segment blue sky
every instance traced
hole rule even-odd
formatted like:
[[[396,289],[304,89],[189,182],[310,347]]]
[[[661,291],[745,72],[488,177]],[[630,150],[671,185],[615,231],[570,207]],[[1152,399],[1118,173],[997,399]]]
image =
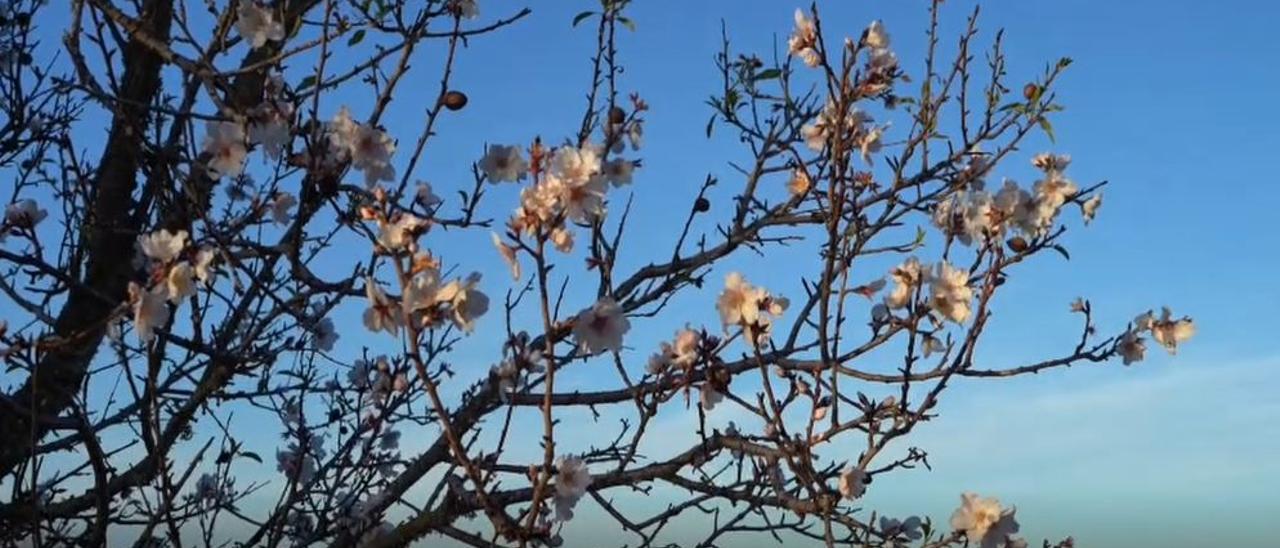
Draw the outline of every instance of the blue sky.
[[[892,515],[924,513],[945,521],[961,490],[980,490],[1017,505],[1029,539],[1075,535],[1083,546],[1263,546],[1280,531],[1273,518],[1280,509],[1280,410],[1273,393],[1280,376],[1280,346],[1265,331],[1280,296],[1270,274],[1280,237],[1269,222],[1280,191],[1264,160],[1280,145],[1279,116],[1270,107],[1280,74],[1267,67],[1280,51],[1270,29],[1280,12],[1274,4],[1244,3],[1232,8],[1197,2],[993,2],[984,4],[983,37],[1004,26],[1012,81],[1036,75],[1046,62],[1066,55],[1076,60],[1057,88],[1067,111],[1055,119],[1056,145],[1038,136],[1027,151],[1052,150],[1073,154],[1072,175],[1081,182],[1111,180],[1098,222],[1068,235],[1072,261],[1045,259],[1031,266],[1009,287],[983,353],[998,364],[1010,364],[1064,350],[1063,330],[1076,326],[1065,305],[1078,294],[1093,299],[1103,331],[1119,329],[1134,313],[1166,303],[1197,318],[1201,334],[1173,360],[1156,349],[1139,367],[1082,368],[1008,382],[963,382],[955,386],[940,409],[943,416],[912,442],[931,451],[934,470],[899,474],[874,484],[866,505]],[[794,3],[725,1],[674,4],[642,1],[631,10],[639,32],[622,34],[623,89],[639,91],[653,107],[635,188],[637,226],[656,236],[631,234],[632,252],[668,249],[672,218],[662,209],[674,200],[683,205],[707,172],[733,180],[725,161],[742,157],[743,151],[723,132],[707,141],[700,130],[710,113],[702,101],[716,88],[711,56],[718,49],[721,17],[737,49],[767,55],[777,43],[784,47]],[[569,90],[585,81],[589,30],[565,31],[579,2],[536,5],[534,16],[501,39],[474,42],[458,74],[481,117],[498,124],[460,117],[442,129],[442,150],[457,142],[460,154],[477,150],[476,141],[509,141],[570,133],[583,101]],[[821,2],[827,33],[856,34],[872,19],[883,19],[910,71],[918,68],[926,20],[925,2]],[[714,324],[710,293],[673,304],[672,321],[639,322],[632,340],[640,355],[686,319]],[[732,263],[778,291],[799,292],[795,276],[748,259]],[[604,516],[573,525],[569,539],[609,541],[617,533]],[[955,34],[974,2],[950,1],[944,7],[944,28]],[[688,432],[688,418],[675,415],[663,435]],[[1012,165],[1010,176],[1027,177],[1024,166]],[[470,56],[507,62],[464,63]]]
[[[1272,275],[1280,238],[1271,221],[1280,190],[1266,160],[1280,144],[1279,116],[1271,107],[1280,75],[1272,66],[1280,50],[1272,30],[1280,9],[1272,3],[1136,2],[990,2],[983,4],[983,37],[1005,27],[1011,82],[1037,74],[1046,62],[1068,55],[1076,61],[1057,88],[1067,110],[1055,119],[1056,145],[1038,136],[1026,151],[1051,150],[1073,154],[1072,176],[1083,182],[1110,180],[1100,218],[1086,230],[1076,226],[1066,238],[1073,252],[1069,262],[1046,258],[1027,268],[1007,289],[982,354],[1003,365],[1063,351],[1077,319],[1064,311],[1077,294],[1092,299],[1103,331],[1119,330],[1137,312],[1166,303],[1196,318],[1201,333],[1173,359],[1154,349],[1139,367],[1086,367],[1007,382],[957,383],[941,407],[942,417],[912,442],[931,451],[934,470],[899,474],[874,484],[867,507],[894,514],[923,513],[945,521],[961,490],[977,490],[1017,505],[1029,539],[1075,535],[1083,546],[1263,546],[1280,533],[1280,405],[1274,395],[1280,376],[1280,347],[1268,333],[1280,295]],[[672,220],[661,208],[675,199],[684,204],[707,172],[733,180],[725,161],[743,156],[731,137],[703,138],[701,127],[710,113],[702,100],[716,88],[710,56],[718,49],[721,17],[737,49],[767,54],[786,39],[795,3],[727,2],[639,3],[631,10],[640,32],[623,34],[624,90],[638,90],[653,107],[634,193],[639,214],[659,236]],[[481,116],[510,123],[480,124],[460,118],[452,136],[465,149],[480,140],[512,140],[571,131],[582,100],[562,91],[584,81],[591,32],[561,30],[581,5],[568,2],[538,5],[532,18],[501,40],[477,41],[464,57],[499,57],[508,62],[472,64],[458,72]],[[917,75],[926,19],[925,2],[820,2],[828,34],[857,34],[872,18],[884,20],[899,55]],[[733,263],[777,290],[797,292],[796,274],[764,267],[751,258]],[[675,304],[674,321],[714,322],[710,293]],[[643,338],[664,339],[675,326],[661,321],[638,323],[633,345],[645,353]],[[943,27],[954,35],[974,3],[950,0],[945,6]],[[575,526],[576,531],[603,542],[616,534],[606,518]],[[633,252],[669,240],[632,235]],[[1027,182],[1026,167],[1011,163],[1008,174]],[[689,428],[675,416],[670,433]],[[536,54],[512,46],[538,43]]]
[[[990,2],[983,5],[982,38],[1004,26],[1011,83],[1037,75],[1045,63],[1067,55],[1076,61],[1056,89],[1067,110],[1055,118],[1056,144],[1038,135],[1002,174],[1030,182],[1026,158],[1044,149],[1072,154],[1071,176],[1080,182],[1110,181],[1099,219],[1087,229],[1074,225],[1067,238],[1072,260],[1044,257],[1021,272],[1006,288],[980,356],[994,367],[1068,351],[1078,319],[1065,311],[1076,295],[1092,299],[1103,332],[1117,332],[1134,314],[1166,303],[1196,318],[1200,334],[1173,359],[1154,347],[1139,366],[1084,367],[1005,382],[959,381],[944,399],[939,420],[922,428],[912,444],[929,449],[934,470],[899,473],[874,482],[866,507],[894,515],[926,514],[944,522],[963,490],[975,490],[1017,505],[1028,539],[1075,535],[1083,546],[1262,546],[1280,533],[1280,444],[1280,348],[1272,332],[1280,296],[1273,268],[1280,241],[1271,212],[1280,195],[1269,161],[1280,144],[1274,101],[1280,73],[1273,68],[1280,49],[1272,30],[1280,5],[1245,1],[1230,7],[1204,2]],[[622,91],[637,91],[652,105],[634,191],[633,230],[624,242],[635,260],[619,270],[668,256],[683,212],[707,173],[734,184],[729,162],[745,153],[723,130],[707,140],[702,129],[710,113],[703,100],[717,87],[713,64],[723,18],[736,50],[768,56],[775,46],[784,50],[795,4],[769,1],[639,2],[630,11],[639,31],[621,33]],[[531,16],[498,36],[476,39],[461,54],[454,82],[471,97],[467,109],[445,118],[415,177],[432,181],[441,195],[469,185],[469,161],[479,156],[484,143],[524,143],[536,135],[555,142],[574,132],[580,119],[593,34],[588,25],[570,30],[569,20],[594,2],[539,2]],[[918,75],[927,17],[925,1],[821,2],[827,39],[856,34],[873,19],[884,20],[907,71]],[[718,273],[706,290],[676,300],[662,317],[636,323],[628,339],[636,363],[685,321],[714,327]],[[422,126],[420,98],[433,96],[441,50],[435,45],[423,49],[415,77],[402,88],[384,121],[406,150]],[[451,262],[486,272],[486,290],[498,300],[510,283],[485,233],[430,235],[423,241]],[[800,294],[799,274],[745,255],[727,263],[777,292]],[[499,357],[482,323],[478,336],[464,344],[454,362],[478,375]],[[358,302],[335,317],[344,335],[336,355],[354,358],[371,337],[359,337]],[[585,545],[618,538],[608,519],[578,519],[568,533]],[[664,442],[677,451],[689,436],[689,416],[672,413],[660,418]],[[974,2],[951,0],[944,5],[943,36],[957,35]],[[501,218],[516,202],[515,186],[491,191],[491,214]],[[580,372],[565,382],[586,388],[613,380],[603,369]],[[515,11],[508,2],[482,1],[482,22]],[[715,201],[699,230],[708,231],[729,207]],[[363,101],[351,96],[326,99],[326,113],[348,100],[360,118]],[[586,293],[571,292],[565,308],[575,311],[589,302]],[[564,444],[579,451],[594,440],[583,435]],[[698,523],[681,523],[674,534],[693,534]],[[406,448],[433,435],[407,433]],[[727,412],[711,419],[721,425],[735,417]],[[270,460],[259,476],[274,476]],[[388,352],[390,340],[372,347]]]

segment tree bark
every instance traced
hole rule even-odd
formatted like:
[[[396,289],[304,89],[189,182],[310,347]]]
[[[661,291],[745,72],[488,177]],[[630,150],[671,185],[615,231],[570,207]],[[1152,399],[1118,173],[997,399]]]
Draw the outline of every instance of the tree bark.
[[[81,284],[72,286],[51,333],[40,342],[43,354],[28,380],[9,400],[0,420],[0,476],[6,475],[29,456],[34,444],[49,431],[49,423],[70,405],[84,380],[88,367],[106,332],[107,321],[113,309],[125,300],[130,273],[130,260],[142,215],[135,215],[133,195],[136,188],[142,156],[142,144],[150,119],[148,108],[160,90],[163,59],[137,39],[132,37],[123,50],[124,75],[108,138],[92,188],[93,194],[79,240],[88,264]],[[147,0],[138,20],[149,36],[168,41],[173,12],[172,0]]]

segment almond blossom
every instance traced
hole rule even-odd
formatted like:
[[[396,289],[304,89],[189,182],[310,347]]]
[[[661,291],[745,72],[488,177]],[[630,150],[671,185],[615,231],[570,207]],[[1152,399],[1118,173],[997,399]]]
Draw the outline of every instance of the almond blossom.
[[[314,326],[312,336],[312,341],[316,349],[327,352],[332,350],[334,345],[340,336],[336,331],[332,319],[326,317],[319,320]]]
[[[875,49],[885,49],[889,47],[890,43],[890,37],[883,25],[878,19],[871,23],[866,30],[862,41],[869,47]]]
[[[256,0],[240,0],[237,15],[236,28],[242,38],[254,48],[260,48],[268,41],[280,41],[284,39],[284,29],[282,24],[276,20],[274,11],[269,8],[259,5]]]
[[[408,213],[400,213],[396,217],[394,222],[379,221],[379,234],[377,238],[378,245],[389,252],[412,251],[416,249],[418,237],[430,226],[428,221]]]
[[[214,279],[216,272],[213,263],[216,258],[216,253],[213,248],[206,247],[202,247],[196,254],[192,264],[194,277],[202,283],[207,284],[211,283]]]
[[[699,332],[686,328],[678,331],[672,342],[664,341],[660,343],[658,351],[650,356],[646,369],[649,374],[658,375],[672,367],[685,367],[693,365],[699,357],[699,352],[698,348],[700,339]]]
[[[573,509],[577,503],[586,493],[592,482],[592,477],[584,460],[579,457],[561,456],[556,464],[554,503],[556,511],[556,518],[560,521],[570,521],[574,516]]]
[[[603,167],[603,177],[614,186],[619,187],[632,183],[634,169],[636,165],[632,161],[620,158],[615,158],[605,163]]]
[[[366,296],[369,304],[363,315],[363,320],[366,328],[373,332],[385,331],[393,336],[398,335],[402,320],[399,309],[386,294],[372,276],[367,276],[365,286]]]
[[[271,212],[273,222],[278,225],[289,224],[291,217],[289,212],[298,202],[292,193],[280,191],[276,193],[273,198],[269,207]]]
[[[1117,344],[1116,348],[1122,358],[1124,366],[1144,360],[1145,356],[1146,348],[1144,340],[1134,330],[1128,330],[1121,338]]]
[[[787,187],[789,193],[793,198],[805,196],[812,186],[812,182],[809,176],[805,170],[796,167],[792,172],[790,179],[788,180]]]
[[[594,304],[583,310],[576,316],[573,327],[573,336],[579,347],[591,354],[607,351],[621,352],[623,345],[623,337],[630,328],[630,323],[621,307],[611,297],[603,297]]]
[[[1097,212],[1101,206],[1103,197],[1101,193],[1097,193],[1081,204],[1081,210],[1085,225],[1088,225],[1095,217]]]
[[[961,506],[951,515],[950,524],[953,529],[964,532],[968,538],[969,542],[985,548],[994,548],[1006,545],[1009,536],[1019,531],[1019,525],[1015,518],[1015,509],[1003,509],[997,499],[981,497],[973,493],[963,493]]]
[[[143,343],[149,343],[153,340],[155,328],[166,324],[169,320],[170,312],[166,302],[165,289],[161,286],[149,290],[131,281],[128,289],[129,300],[133,314],[134,327],[138,337]]]
[[[558,227],[552,230],[549,239],[557,250],[563,253],[571,253],[574,243],[573,233],[564,227]]]
[[[22,199],[6,206],[5,210],[4,223],[10,226],[28,229],[32,229],[47,217],[47,211],[39,207],[38,203],[34,200],[30,199]]]
[[[242,126],[238,123],[226,121],[209,121],[206,125],[206,135],[201,149],[210,156],[207,165],[209,176],[216,178],[227,176],[234,177],[239,175],[242,171],[245,158],[247,154],[246,145],[246,137]]]
[[[699,392],[700,404],[702,408],[707,411],[713,410],[718,404],[722,402],[724,398],[724,394],[717,390],[708,383],[705,382],[699,385]]]
[[[513,279],[518,280],[521,274],[521,268],[516,255],[517,247],[506,244],[499,235],[495,233],[491,233],[492,242],[502,258],[509,268]]]
[[[487,312],[490,302],[488,296],[476,289],[482,276],[477,272],[473,272],[464,280],[455,280],[446,285],[437,293],[436,298],[440,302],[449,304],[453,322],[465,332],[470,333],[474,328],[475,320]]]
[[[957,323],[964,323],[969,316],[973,292],[968,285],[969,273],[961,269],[957,269],[944,262],[937,264],[929,279],[931,292],[930,306],[945,318]]]
[[[886,306],[891,309],[898,309],[906,307],[914,298],[916,290],[922,283],[922,268],[920,262],[914,257],[909,257],[905,262],[890,271],[890,276],[895,285],[884,301]]]
[[[921,519],[915,516],[911,516],[904,520],[900,520],[893,518],[888,518],[882,516],[879,521],[879,526],[881,534],[885,537],[891,539],[900,537],[904,537],[908,540],[917,540],[922,537],[921,524]]]
[[[290,122],[293,112],[292,107],[289,103],[269,101],[261,104],[252,111],[248,128],[248,139],[250,143],[261,145],[267,156],[274,159],[278,159],[292,137]]]
[[[364,173],[366,188],[372,188],[380,181],[390,181],[395,179],[395,168],[390,164],[391,156],[396,150],[395,141],[381,129],[354,121],[347,106],[342,106],[329,124],[329,141],[334,150],[342,157],[349,159],[352,168]]]
[[[1188,316],[1176,319],[1172,317],[1172,311],[1167,307],[1163,307],[1161,318],[1151,323],[1151,330],[1152,338],[1161,345],[1171,354],[1176,354],[1178,344],[1191,338],[1196,332],[1194,321]]]
[[[519,146],[508,146],[492,144],[488,146],[487,153],[480,159],[479,166],[484,173],[488,181],[492,183],[505,182],[515,182],[524,178],[528,168],[528,163],[522,156]]]
[[[451,6],[460,17],[466,19],[476,19],[479,15],[479,8],[476,0],[451,0]]]
[[[788,54],[799,57],[809,68],[817,67],[822,59],[816,49],[817,45],[817,39],[816,24],[800,9],[796,9],[794,16],[795,27],[788,41]]]
[[[172,265],[169,269],[164,286],[169,301],[177,304],[195,294],[195,270],[189,262],[182,261]]]
[[[420,205],[428,209],[433,208],[441,204],[443,200],[433,192],[432,184],[423,181],[419,181],[416,188],[415,201]]]
[[[847,499],[851,500],[859,498],[865,493],[867,475],[865,471],[860,468],[854,467],[849,467],[839,475],[838,489],[842,496]]]
[[[558,201],[563,209],[566,218],[580,223],[589,223],[605,215],[605,206],[604,199],[607,191],[606,182],[603,177],[594,176],[574,181],[560,180],[550,177],[545,182],[549,183],[558,182],[554,187],[560,192]]]
[[[717,299],[717,306],[723,325],[727,328],[734,325],[740,325],[748,342],[757,346],[762,344],[769,339],[774,319],[782,315],[789,306],[789,300],[783,297],[773,297],[765,289],[754,287],[745,280],[740,273],[732,272],[726,276],[725,288]]]
[[[167,229],[157,231],[138,237],[138,244],[140,249],[146,257],[157,263],[165,264],[174,261],[185,248],[188,236],[187,230],[179,230],[172,232]]]

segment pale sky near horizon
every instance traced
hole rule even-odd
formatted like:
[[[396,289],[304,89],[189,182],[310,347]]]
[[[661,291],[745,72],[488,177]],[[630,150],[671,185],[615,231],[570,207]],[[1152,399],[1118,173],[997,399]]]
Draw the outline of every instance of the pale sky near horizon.
[[[1137,313],[1166,304],[1196,319],[1200,333],[1173,358],[1151,343],[1146,361],[1132,367],[1090,365],[1007,381],[961,380],[946,393],[937,418],[909,441],[929,451],[933,470],[903,471],[874,481],[864,507],[893,516],[927,515],[944,524],[963,491],[977,491],[1017,506],[1023,533],[1033,544],[1074,534],[1082,547],[1268,547],[1280,533],[1280,345],[1274,333],[1280,288],[1275,282],[1280,239],[1273,213],[1280,194],[1270,162],[1280,144],[1275,100],[1280,74],[1274,25],[1280,20],[1280,5],[1268,2],[1129,1],[1021,2],[983,1],[980,41],[1004,27],[1011,83],[1022,82],[1062,55],[1075,61],[1056,88],[1066,111],[1055,116],[1056,144],[1037,134],[1004,173],[1030,183],[1029,154],[1047,149],[1072,155],[1071,177],[1083,183],[1110,180],[1098,219],[1086,229],[1076,222],[1066,237],[1072,260],[1043,256],[1011,282],[979,356],[998,368],[1070,351],[1079,319],[1066,311],[1075,296],[1091,298],[1103,333],[1117,333]],[[712,2],[637,1],[630,11],[638,31],[620,33],[623,92],[638,91],[651,105],[639,169],[632,187],[635,201],[627,244],[637,263],[666,258],[680,220],[699,183],[708,173],[735,182],[729,162],[745,154],[722,127],[711,140],[702,132],[710,111],[703,101],[718,88],[712,57],[719,50],[722,18],[736,50],[769,57],[776,46],[783,54],[797,2],[719,0]],[[475,39],[461,54],[454,82],[471,97],[468,109],[440,121],[439,136],[415,177],[432,181],[442,197],[468,184],[467,174],[484,143],[524,143],[536,135],[555,142],[577,131],[594,35],[588,24],[572,30],[568,21],[595,1],[534,2],[532,16],[499,34]],[[828,39],[857,34],[873,19],[883,20],[908,73],[918,74],[928,15],[924,0],[819,2]],[[637,363],[685,321],[716,327],[713,300],[724,272],[718,269],[705,290],[675,302],[659,321],[638,320],[627,340]],[[397,96],[386,127],[407,150],[421,127],[421,106],[412,101],[435,94],[439,43],[425,47],[423,67]],[[496,307],[511,282],[483,232],[427,242],[463,268],[481,270]],[[622,538],[621,530],[590,501],[566,532],[567,546],[599,546]],[[797,274],[746,255],[727,264],[777,292],[801,295]],[[355,304],[337,321],[341,335],[336,354],[354,358],[367,341]],[[662,448],[680,452],[692,441],[689,415],[667,414],[658,422]],[[480,372],[497,360],[492,339],[463,344],[456,362]],[[943,7],[943,48],[949,48],[975,2],[950,0]],[[482,25],[525,4],[480,0]],[[602,431],[585,422],[564,445],[581,451]],[[692,519],[672,527],[675,543],[698,538],[700,523]],[[516,203],[516,188],[494,189],[498,217]],[[724,405],[709,420],[718,425],[745,419]],[[430,434],[405,431],[406,452],[430,439]],[[278,479],[271,458],[251,476]],[[587,297],[571,291],[566,310],[585,307]],[[765,546],[769,543],[738,537],[727,546]],[[716,201],[712,213],[723,215],[729,205]],[[698,228],[710,233],[714,215]]]

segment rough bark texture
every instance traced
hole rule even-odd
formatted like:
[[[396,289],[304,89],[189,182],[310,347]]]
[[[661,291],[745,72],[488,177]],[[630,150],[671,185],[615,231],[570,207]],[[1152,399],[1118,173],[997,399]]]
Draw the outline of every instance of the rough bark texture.
[[[139,40],[132,38],[123,51],[125,67],[120,101],[116,103],[110,132],[93,185],[93,195],[79,244],[84,247],[87,266],[81,284],[72,287],[51,334],[42,341],[44,352],[35,371],[21,389],[9,399],[10,404],[0,419],[0,475],[7,474],[30,454],[33,443],[49,431],[49,421],[67,408],[82,385],[87,369],[105,334],[108,316],[117,305],[125,300],[130,271],[130,262],[141,216],[134,215],[134,194],[143,157],[142,142],[150,119],[147,108],[160,90],[162,59]],[[172,0],[148,0],[138,20],[151,37],[168,40],[172,18]]]

